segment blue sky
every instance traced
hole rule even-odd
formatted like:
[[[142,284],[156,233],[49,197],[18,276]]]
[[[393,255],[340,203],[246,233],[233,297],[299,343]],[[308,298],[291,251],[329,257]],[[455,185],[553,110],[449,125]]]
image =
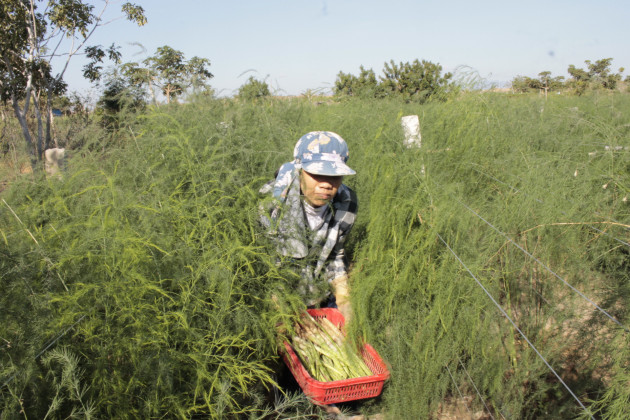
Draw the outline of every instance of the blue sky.
[[[626,0],[532,0],[528,1],[460,0],[272,0],[264,1],[242,0],[135,0],[146,12],[148,23],[139,28],[124,20],[118,20],[97,30],[90,43],[107,46],[114,42],[122,46],[123,61],[139,61],[154,53],[159,46],[168,45],[183,52],[188,59],[195,55],[211,60],[210,71],[216,76],[209,82],[220,95],[232,95],[251,76],[266,81],[277,94],[300,95],[308,89],[325,91],[331,89],[339,72],[358,74],[361,65],[381,74],[385,61],[408,62],[418,59],[440,64],[446,72],[475,72],[490,82],[508,82],[518,75],[536,77],[540,71],[551,71],[553,76],[568,76],[567,67],[572,64],[585,69],[585,61],[613,57],[612,68],[629,67],[624,76],[630,74],[630,6]],[[73,60],[66,76],[70,90],[84,91],[91,86],[81,78],[82,60]],[[117,16],[120,3],[110,5],[110,17]]]

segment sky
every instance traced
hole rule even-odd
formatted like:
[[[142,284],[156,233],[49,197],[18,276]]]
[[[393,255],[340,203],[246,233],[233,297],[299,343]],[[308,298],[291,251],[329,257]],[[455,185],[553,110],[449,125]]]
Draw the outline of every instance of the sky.
[[[453,72],[457,77],[476,78],[502,86],[517,76],[537,77],[541,71],[551,71],[552,76],[568,76],[567,69],[570,64],[586,69],[585,61],[612,58],[612,71],[627,67],[624,78],[630,73],[630,5],[627,0],[476,0],[259,0],[138,0],[132,1],[144,8],[148,23],[140,27],[119,17],[121,0],[112,0],[105,19],[113,22],[97,29],[89,43],[108,46],[114,43],[120,46],[124,62],[140,61],[155,53],[158,47],[166,45],[183,52],[187,60],[195,56],[210,59],[209,71],[215,75],[209,82],[219,96],[233,96],[250,76],[267,82],[272,92],[279,95],[299,95],[308,91],[330,93],[339,72],[359,75],[361,65],[381,76],[385,62],[403,63],[424,60],[441,65],[444,72]],[[99,92],[81,77],[82,57],[74,57],[64,77],[71,92]]]

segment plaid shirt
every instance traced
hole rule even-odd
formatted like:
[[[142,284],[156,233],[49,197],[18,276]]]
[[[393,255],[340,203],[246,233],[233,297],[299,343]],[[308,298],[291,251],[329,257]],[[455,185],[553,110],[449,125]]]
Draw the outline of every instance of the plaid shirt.
[[[319,229],[311,230],[308,225],[302,204],[300,192],[300,166],[288,162],[281,167],[276,178],[263,186],[260,191],[268,197],[260,205],[261,215],[261,222],[267,233],[274,241],[279,255],[288,257],[284,260],[294,261],[299,268],[302,280],[297,291],[307,298],[307,303],[312,304],[322,299],[329,293],[330,286],[321,284],[322,278],[329,283],[334,279],[346,274],[346,267],[344,249],[344,242],[354,223],[358,208],[358,201],[355,193],[345,185],[341,185],[324,216],[324,222]]]

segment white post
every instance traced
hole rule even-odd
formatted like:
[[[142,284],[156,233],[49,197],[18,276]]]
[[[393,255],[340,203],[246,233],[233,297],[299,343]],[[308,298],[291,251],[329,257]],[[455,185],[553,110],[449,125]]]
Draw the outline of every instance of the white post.
[[[421,134],[419,124],[419,119],[418,115],[409,115],[401,117],[401,123],[403,127],[405,138],[403,143],[406,148],[421,148]],[[424,175],[425,173],[424,163],[421,168],[421,174]]]
[[[45,170],[48,175],[60,175],[59,171],[63,170],[64,166],[65,148],[53,148],[45,150]]]
[[[401,119],[401,124],[402,124],[405,136],[404,144],[407,148],[418,147],[418,149],[421,145],[421,136],[419,124],[419,120],[418,115],[410,115],[408,116],[403,116]]]

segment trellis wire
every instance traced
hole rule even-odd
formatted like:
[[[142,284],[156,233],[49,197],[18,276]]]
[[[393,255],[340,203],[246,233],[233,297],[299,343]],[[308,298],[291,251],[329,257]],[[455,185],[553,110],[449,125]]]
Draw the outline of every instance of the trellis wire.
[[[560,280],[566,285],[592,305],[627,332],[630,332],[630,329],[616,319],[593,301],[556,273],[541,261],[518,244],[504,233],[489,222],[467,205],[458,199],[454,197],[456,201],[478,217],[520,250],[531,258],[543,267],[550,273]]]
[[[450,370],[447,364],[445,366],[454,385],[461,399],[464,400],[463,394],[461,392]],[[468,411],[472,416],[472,412],[466,403],[467,412]]]
[[[457,391],[461,399],[462,398],[463,400],[463,395],[460,390],[448,366],[449,365],[445,365],[446,368]]]
[[[547,301],[543,295],[534,288],[535,287],[530,286],[530,289],[547,304],[550,305],[549,301]],[[433,181],[435,184],[441,187],[441,185],[434,181]]]
[[[482,289],[500,311],[525,340],[538,356],[577,402],[584,411],[589,415],[591,419],[595,419],[583,404],[580,400],[548,362],[529,339],[516,324],[507,313],[472,272],[442,237],[438,232],[437,236],[448,249]]]
[[[73,328],[83,320],[87,315],[83,315],[73,324],[48,343],[34,358],[37,359],[52,346],[58,341]],[[0,389],[8,385],[17,375],[17,372],[8,379],[3,383]]]
[[[494,420],[494,417],[491,412],[480,392],[475,383],[472,379],[464,365],[459,357],[458,356],[458,360],[464,371],[470,382],[473,386],[478,396],[491,418]]]

